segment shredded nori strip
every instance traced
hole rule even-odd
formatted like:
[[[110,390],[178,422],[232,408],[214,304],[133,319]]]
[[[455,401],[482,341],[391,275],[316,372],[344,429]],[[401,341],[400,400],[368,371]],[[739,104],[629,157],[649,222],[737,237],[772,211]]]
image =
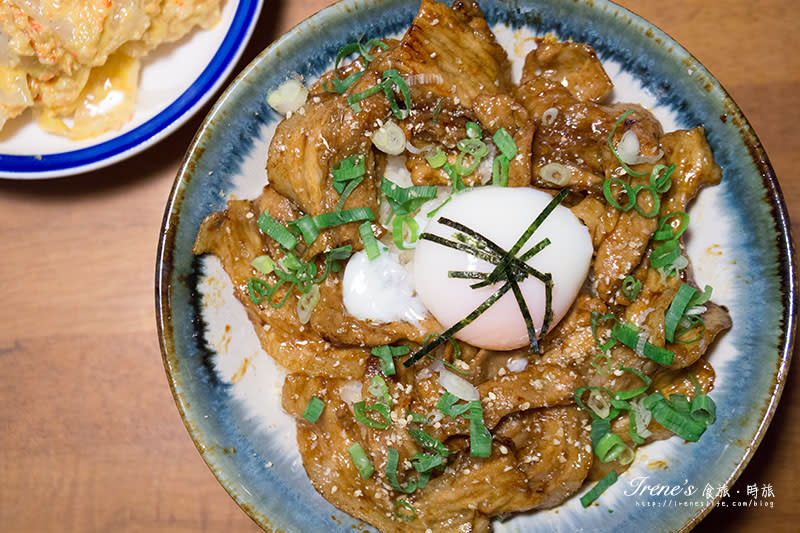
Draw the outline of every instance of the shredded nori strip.
[[[470,246],[463,243],[452,241],[438,235],[432,234],[426,232],[421,234],[419,238],[426,240],[470,254],[491,263],[495,264],[499,261],[496,256]]]
[[[539,351],[537,335],[529,310],[515,276],[512,273],[509,268],[506,268],[506,275],[524,320],[528,335],[530,348],[533,353],[538,353]],[[546,309],[550,309],[550,306],[546,304]]]
[[[489,261],[497,265],[506,257],[507,253],[504,249],[489,239],[462,224],[447,218],[442,217],[437,220],[440,224],[451,227],[464,234],[470,237],[475,241],[482,244],[481,248],[496,257],[496,260]],[[544,282],[546,276],[523,261],[515,257],[511,259],[515,268],[527,271],[531,275]],[[534,248],[541,247],[528,257],[528,259],[540,251],[550,243],[549,239],[547,239],[537,244]],[[455,232],[454,236],[459,240],[459,234]],[[472,248],[478,248],[478,246],[473,245]],[[490,285],[489,283],[480,286]],[[545,241],[547,244],[541,244]]]
[[[502,261],[495,268],[482,286],[490,285],[491,283],[495,283],[501,279],[505,268],[516,259],[516,255],[533,234],[550,214],[561,202],[569,194],[569,189],[564,188],[560,191],[548,204],[526,230],[511,249],[506,254]]]
[[[521,256],[519,258],[520,261],[525,262],[530,259],[536,255],[551,243],[550,238],[545,238]]]

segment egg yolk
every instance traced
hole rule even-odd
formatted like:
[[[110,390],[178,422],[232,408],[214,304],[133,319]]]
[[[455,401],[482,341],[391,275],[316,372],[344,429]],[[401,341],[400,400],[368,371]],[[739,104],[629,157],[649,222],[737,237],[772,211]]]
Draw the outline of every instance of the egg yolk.
[[[508,251],[553,198],[550,194],[534,189],[487,186],[468,190],[454,196],[426,226],[425,231],[454,241],[456,230],[437,222],[443,217],[456,221],[489,239]],[[496,266],[469,253],[426,240],[419,240],[414,259],[414,278],[417,295],[443,327],[448,328],[466,317],[502,286],[504,281],[485,287],[473,289],[469,286],[480,280],[451,278],[448,272],[459,271],[490,273]],[[559,205],[551,212],[518,253],[517,258],[544,239],[549,239],[550,244],[526,262],[541,273],[551,273],[553,282],[552,297],[553,320],[550,329],[566,314],[585,280],[593,253],[591,238],[587,229],[568,208]],[[467,326],[456,333],[455,337],[480,348],[496,350],[512,350],[528,345],[528,333],[520,308],[513,294],[509,291]],[[537,332],[540,336],[546,310],[545,283],[531,276],[518,283]]]

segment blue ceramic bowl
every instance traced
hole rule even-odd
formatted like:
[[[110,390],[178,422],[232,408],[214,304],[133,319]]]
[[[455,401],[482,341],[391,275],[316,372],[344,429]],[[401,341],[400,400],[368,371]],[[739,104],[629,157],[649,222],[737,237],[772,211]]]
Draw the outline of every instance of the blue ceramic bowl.
[[[574,497],[556,510],[523,515],[495,525],[495,531],[674,531],[692,528],[720,499],[738,497],[724,494],[746,465],[760,441],[775,410],[788,369],[793,340],[797,302],[795,268],[787,214],[779,186],[760,143],[739,108],[707,70],[676,42],[646,21],[606,0],[537,0],[508,2],[489,0],[479,2],[491,26],[499,24],[591,43],[618,84],[617,97],[646,103],[676,129],[703,125],[716,159],[723,169],[723,184],[703,192],[691,212],[694,221],[689,250],[699,282],[715,286],[715,299],[729,308],[735,325],[714,348],[710,358],[718,374],[713,397],[718,407],[718,419],[697,444],[685,444],[676,437],[640,449],[635,466],[592,507],[583,510]],[[229,194],[257,194],[264,181],[263,170],[271,127],[281,118],[266,105],[266,94],[294,72],[313,79],[331,66],[339,46],[359,38],[400,34],[408,27],[419,3],[396,0],[346,0],[311,17],[269,47],[236,79],[209,114],[187,154],[167,204],[159,246],[156,281],[156,306],[163,359],[176,402],[188,429],[205,461],[236,502],[265,530],[317,532],[371,528],[333,507],[315,492],[298,463],[292,430],[270,422],[269,412],[258,417],[247,411],[254,393],[269,396],[275,406],[277,390],[240,390],[220,372],[219,343],[212,340],[199,284],[204,266],[190,251],[202,219],[212,211],[224,209]],[[677,497],[642,489],[654,484],[682,489]],[[274,409],[274,419],[286,416]],[[245,319],[230,316],[231,324]]]

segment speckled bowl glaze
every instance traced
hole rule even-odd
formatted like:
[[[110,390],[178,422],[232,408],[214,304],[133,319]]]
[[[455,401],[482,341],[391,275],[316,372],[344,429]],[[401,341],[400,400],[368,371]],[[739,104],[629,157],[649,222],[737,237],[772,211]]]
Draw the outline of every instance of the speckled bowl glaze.
[[[635,466],[593,506],[584,510],[574,497],[556,510],[521,515],[495,525],[495,531],[674,531],[691,529],[724,495],[719,489],[730,486],[750,459],[774,413],[788,370],[793,341],[797,302],[795,268],[787,214],[777,181],[763,149],[741,111],[709,72],[667,35],[634,14],[605,0],[539,0],[506,2],[490,0],[480,2],[489,22],[591,43],[602,60],[620,66],[613,78],[637,82],[651,105],[666,111],[680,129],[703,125],[717,161],[723,169],[723,184],[703,192],[694,208],[689,250],[699,282],[714,284],[720,299],[730,309],[734,326],[713,349],[711,360],[719,376],[712,396],[718,407],[718,419],[697,444],[684,444],[677,437],[640,449]],[[202,219],[210,212],[221,209],[243,179],[262,184],[267,139],[279,117],[266,105],[266,94],[294,71],[312,79],[329,68],[339,46],[359,38],[401,34],[415,15],[419,2],[346,0],[313,16],[269,47],[237,78],[211,111],[187,154],[168,201],[159,243],[155,293],[160,341],[167,375],[184,422],[205,461],[236,502],[264,529],[301,532],[373,530],[332,506],[317,494],[296,461],[279,461],[294,437],[264,430],[244,409],[232,386],[216,374],[197,289],[202,267],[190,251]],[[674,497],[640,492],[637,487],[657,484],[697,491]]]

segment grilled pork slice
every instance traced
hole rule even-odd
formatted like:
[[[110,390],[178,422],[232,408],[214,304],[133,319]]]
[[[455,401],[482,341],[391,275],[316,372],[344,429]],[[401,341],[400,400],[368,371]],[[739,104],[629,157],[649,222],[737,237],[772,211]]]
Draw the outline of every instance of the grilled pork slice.
[[[604,69],[593,48],[589,44],[573,42],[559,42],[552,34],[535,40],[536,48],[529,53],[524,63],[521,84],[541,77],[564,87],[578,100],[598,102],[610,94],[613,89],[613,84]]]
[[[251,277],[262,277],[250,264],[256,257],[267,254],[277,260],[282,256],[273,240],[261,232],[257,224],[258,217],[265,208],[279,220],[289,219],[298,212],[288,200],[268,188],[259,198],[253,201],[243,200],[231,200],[226,211],[212,213],[204,220],[193,248],[193,253],[198,254],[210,253],[218,257],[234,285],[234,294],[246,309],[264,350],[282,366],[290,371],[303,371],[313,375],[322,375],[353,378],[362,375],[364,362],[370,354],[366,349],[355,347],[337,347],[322,338],[314,331],[301,325],[296,313],[297,295],[295,290],[282,307],[274,308],[265,301],[257,305],[252,302],[248,293],[247,284]],[[281,289],[272,298],[278,302],[286,294],[286,289]],[[277,283],[277,278],[273,274],[263,277],[270,284]]]
[[[425,84],[435,95],[452,98],[465,107],[472,108],[474,101],[479,95],[508,93],[512,88],[510,63],[505,51],[497,42],[477,4],[470,1],[455,1],[453,8],[433,0],[423,0],[418,13],[402,40],[400,46],[391,54],[391,63],[401,74],[430,80]]]
[[[505,442],[515,457],[516,466],[525,476],[529,488],[528,497],[515,503],[516,507],[508,511],[520,511],[553,507],[559,504],[581,487],[592,464],[591,440],[589,428],[590,416],[575,406],[539,409],[515,414],[504,419],[494,433],[499,441]]]

